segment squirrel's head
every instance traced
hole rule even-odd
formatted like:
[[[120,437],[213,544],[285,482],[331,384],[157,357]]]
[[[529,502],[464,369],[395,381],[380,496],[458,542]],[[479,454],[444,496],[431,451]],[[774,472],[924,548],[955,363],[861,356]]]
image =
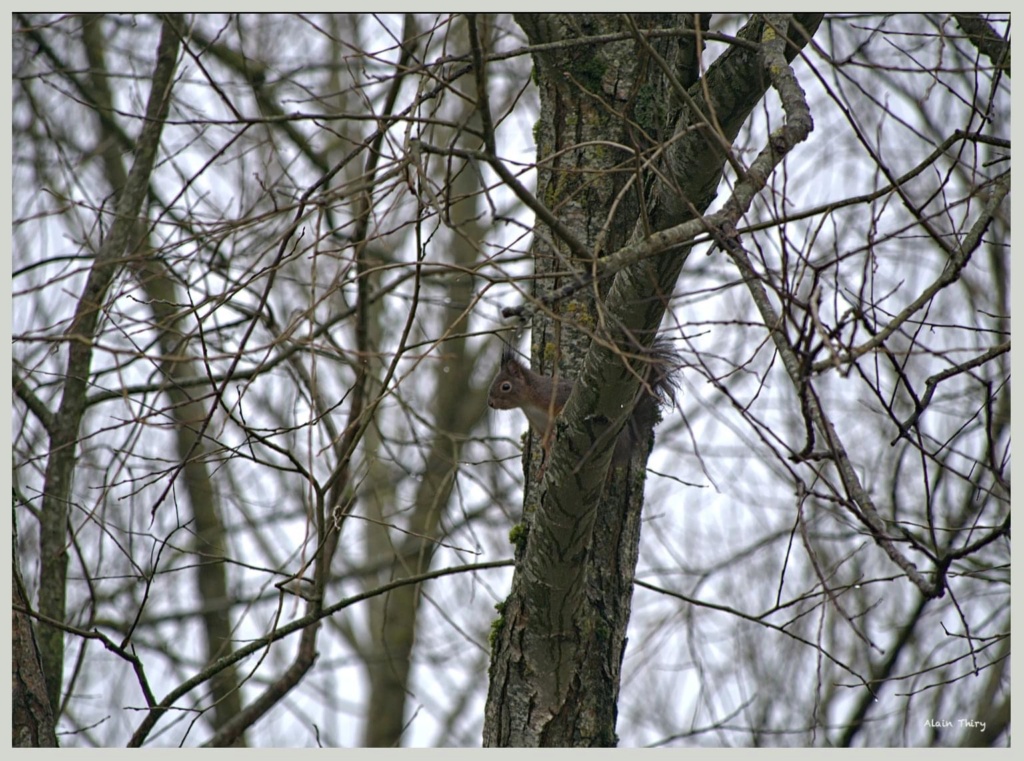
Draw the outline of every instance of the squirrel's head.
[[[517,360],[511,347],[506,344],[502,353],[501,368],[491,384],[488,395],[488,406],[494,409],[510,409],[522,407],[528,383],[526,368]]]

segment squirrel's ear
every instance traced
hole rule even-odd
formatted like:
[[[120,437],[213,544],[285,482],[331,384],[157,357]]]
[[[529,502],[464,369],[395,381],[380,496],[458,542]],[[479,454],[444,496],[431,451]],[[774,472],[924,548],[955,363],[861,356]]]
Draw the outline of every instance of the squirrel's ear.
[[[507,367],[508,365],[516,363],[513,348],[509,343],[503,341],[503,348],[501,358],[501,363],[502,367]]]

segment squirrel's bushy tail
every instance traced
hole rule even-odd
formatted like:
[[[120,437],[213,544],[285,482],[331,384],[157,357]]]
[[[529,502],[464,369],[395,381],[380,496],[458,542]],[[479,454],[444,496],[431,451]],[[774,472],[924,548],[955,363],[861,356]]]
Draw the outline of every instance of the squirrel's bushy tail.
[[[681,358],[670,341],[658,340],[645,352],[646,370],[633,413],[625,426],[627,436],[620,436],[616,444],[613,460],[617,465],[628,461],[634,451],[643,443],[653,435],[653,430],[660,420],[662,407],[670,403],[675,404],[675,392],[678,388],[678,372],[682,363]]]

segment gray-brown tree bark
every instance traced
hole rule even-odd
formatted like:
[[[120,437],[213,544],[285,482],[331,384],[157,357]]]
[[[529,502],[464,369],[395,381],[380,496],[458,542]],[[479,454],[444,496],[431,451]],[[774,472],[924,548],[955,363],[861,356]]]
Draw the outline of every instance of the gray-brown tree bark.
[[[598,300],[574,299],[556,305],[565,322],[534,324],[534,357],[563,356],[563,369],[579,378],[562,415],[543,480],[532,486],[524,508],[525,539],[517,549],[517,571],[494,645],[484,735],[486,746],[615,746],[617,701],[637,556],[647,451],[636,452],[631,469],[608,475],[612,435],[638,391],[638,373],[625,359],[651,344],[689,250],[679,246],[620,270]],[[564,228],[543,227],[532,248],[538,270],[589,273],[603,254],[701,215],[713,199],[726,157],[724,150],[769,86],[768,60],[760,48],[774,33],[789,38],[785,56],[791,59],[809,40],[821,16],[800,16],[788,28],[774,29],[757,17],[737,37],[750,45],[735,45],[700,78],[698,65],[704,21],[687,14],[644,16],[643,29],[675,30],[675,34],[645,37],[633,22],[618,15],[523,15],[517,18],[533,44],[554,47],[533,56],[542,98],[537,162],[544,167],[536,191]],[[610,44],[574,44],[579,38],[633,30],[633,35]],[[627,177],[634,203],[617,204]],[[616,177],[615,168],[645,167]]]
[[[12,746],[17,747],[58,747],[55,729],[54,713],[48,698],[40,654],[31,619],[26,611],[30,608],[20,571],[15,542],[12,567],[12,636],[11,641],[12,673]]]

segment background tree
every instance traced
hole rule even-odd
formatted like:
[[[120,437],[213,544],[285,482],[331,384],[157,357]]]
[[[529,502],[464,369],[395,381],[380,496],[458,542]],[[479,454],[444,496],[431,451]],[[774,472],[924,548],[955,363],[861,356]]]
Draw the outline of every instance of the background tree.
[[[76,745],[504,745],[892,745],[1009,744],[1009,25],[1007,16],[631,15],[416,16],[15,16],[14,187],[13,229],[15,588],[15,729],[25,743]],[[533,369],[579,379],[546,456],[528,435],[519,474],[518,417],[482,414],[502,335],[515,342],[530,327]],[[656,337],[673,342],[681,360],[677,404],[627,467],[609,467],[614,432],[638,392],[645,348]]]

